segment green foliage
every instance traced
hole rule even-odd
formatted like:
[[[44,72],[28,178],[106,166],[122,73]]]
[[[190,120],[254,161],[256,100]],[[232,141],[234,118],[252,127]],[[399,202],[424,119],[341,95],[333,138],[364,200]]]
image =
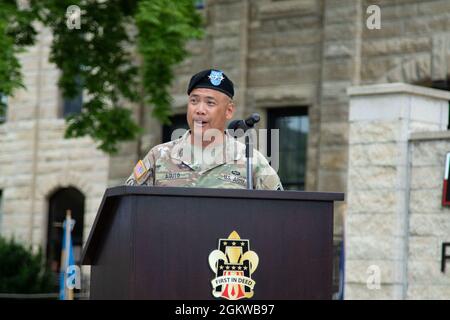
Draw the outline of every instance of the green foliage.
[[[195,38],[199,38],[202,34],[199,28],[201,24],[201,20],[199,15],[195,14],[194,1],[190,0],[179,0],[175,1],[167,0],[145,0],[139,2],[136,18],[136,24],[139,30],[138,43],[139,51],[143,58],[143,85],[145,94],[144,98],[147,103],[154,105],[153,114],[156,118],[162,121],[167,121],[170,114],[170,96],[167,89],[170,84],[173,77],[172,67],[182,61],[187,54],[184,48],[185,43],[188,39]]]
[[[62,72],[58,84],[65,98],[74,98],[79,92],[79,86],[76,80],[81,78],[86,99],[81,114],[74,114],[67,118],[68,126],[65,137],[78,137],[88,135],[98,142],[101,150],[110,153],[116,152],[118,142],[136,138],[142,131],[132,118],[132,112],[124,108],[124,101],[129,101],[139,104],[143,104],[153,108],[152,115],[162,122],[167,122],[170,114],[170,96],[168,92],[173,76],[172,70],[187,54],[184,48],[187,41],[201,36],[201,18],[195,9],[193,0],[113,0],[106,1],[80,0],[30,0],[30,9],[22,13],[12,5],[16,1],[10,0],[0,0],[0,10],[7,7],[17,17],[18,23],[2,25],[15,37],[0,36],[0,45],[4,44],[5,51],[0,51],[0,60],[10,62],[4,64],[3,68],[10,67],[12,71],[4,72],[0,63],[0,78],[3,74],[10,91],[0,87],[0,92],[11,94],[12,90],[20,85],[20,66],[16,58],[16,48],[18,44],[29,44],[33,42],[35,33],[29,22],[31,16],[51,29],[53,36],[50,55],[50,59]],[[81,29],[68,28],[66,10],[71,5],[77,5],[81,10]],[[9,60],[2,56],[8,56]]]
[[[84,111],[80,114],[70,115],[67,119],[69,125],[65,134],[66,138],[88,135],[100,142],[99,149],[112,153],[116,151],[116,142],[127,140],[134,136],[136,132],[140,132],[141,130],[132,119],[131,111],[120,107],[106,109],[106,104],[98,99],[93,99],[83,105]]]
[[[65,136],[68,138],[88,135],[99,142],[99,148],[106,152],[113,153],[117,151],[116,145],[118,141],[134,139],[140,131],[132,118],[132,113],[128,110],[123,108],[121,97],[131,101],[136,101],[137,96],[138,78],[137,66],[133,61],[131,53],[125,49],[133,46],[133,41],[127,32],[127,28],[133,21],[124,14],[120,1],[110,1],[103,3],[80,1],[67,1],[39,0],[34,3],[34,7],[41,21],[52,29],[54,38],[51,49],[50,61],[56,64],[62,72],[59,84],[65,98],[74,98],[78,93],[78,87],[77,78],[81,78],[85,92],[89,98],[87,102],[83,104],[82,113],[74,114],[67,118],[68,126]],[[78,5],[82,11],[80,29],[69,29],[66,24],[66,10],[69,5]]]
[[[6,34],[6,23],[0,17],[0,46],[3,50],[0,50],[0,91],[4,94],[11,94],[15,88],[23,86],[20,71],[20,65],[16,57],[18,50],[14,45],[14,39]]]
[[[0,293],[49,293],[54,291],[54,284],[52,279],[53,275],[46,266],[41,249],[37,254],[33,254],[30,250],[12,240],[6,240],[0,237]]]
[[[16,6],[15,1],[9,0],[2,0],[0,3],[0,94],[6,96],[12,95],[15,89],[23,87],[22,78],[20,70],[20,64],[17,58],[17,54],[22,51],[24,46],[28,45],[33,43],[36,33],[31,24],[33,20],[33,13],[29,10],[19,10]],[[0,96],[0,117],[4,117],[6,106]]]

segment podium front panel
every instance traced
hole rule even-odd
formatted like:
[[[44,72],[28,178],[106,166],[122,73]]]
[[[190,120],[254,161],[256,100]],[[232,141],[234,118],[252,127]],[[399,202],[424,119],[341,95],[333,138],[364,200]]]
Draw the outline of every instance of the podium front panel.
[[[252,250],[259,256],[259,265],[251,276],[255,283],[253,299],[331,299],[332,293],[333,221],[333,201],[252,198],[238,197],[224,197],[160,194],[146,195],[132,194],[116,198],[115,205],[110,205],[108,214],[101,222],[102,236],[97,238],[96,258],[92,261],[90,299],[213,299],[211,281],[215,276],[208,263],[208,255],[218,247],[218,238],[227,238],[233,230],[243,239],[248,239]]]

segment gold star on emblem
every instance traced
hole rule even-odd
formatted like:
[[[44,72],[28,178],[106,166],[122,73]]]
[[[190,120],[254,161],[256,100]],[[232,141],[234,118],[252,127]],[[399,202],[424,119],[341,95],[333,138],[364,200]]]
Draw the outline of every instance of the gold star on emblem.
[[[232,245],[235,246],[236,244],[236,242],[232,242]]]
[[[244,246],[245,243],[243,242],[241,242],[241,246]]]
[[[225,240],[223,243],[226,247],[227,243]]]
[[[229,266],[226,266],[226,269],[229,270]]]
[[[232,268],[234,271],[236,267],[234,266],[232,266]]]
[[[220,267],[221,271],[223,269],[223,265],[221,265]]]
[[[241,270],[243,268],[240,266],[239,265],[238,270]]]
[[[245,270],[249,269],[245,266],[244,269]]]

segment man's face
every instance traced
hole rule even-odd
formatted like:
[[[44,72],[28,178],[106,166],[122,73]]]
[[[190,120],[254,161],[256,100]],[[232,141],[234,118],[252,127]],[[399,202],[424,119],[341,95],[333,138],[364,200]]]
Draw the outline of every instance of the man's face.
[[[204,88],[195,88],[190,94],[188,103],[187,118],[188,124],[194,135],[202,135],[209,129],[216,129],[222,132],[225,130],[226,122],[233,117],[234,109],[234,105],[230,98],[225,94],[216,90]]]

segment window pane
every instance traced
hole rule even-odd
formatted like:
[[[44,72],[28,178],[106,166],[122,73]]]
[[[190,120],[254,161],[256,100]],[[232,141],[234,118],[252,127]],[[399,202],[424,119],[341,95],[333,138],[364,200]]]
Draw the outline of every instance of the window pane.
[[[195,8],[198,9],[203,9],[205,6],[205,0],[195,0]]]
[[[163,143],[171,141],[171,137],[173,132],[177,129],[184,129],[188,130],[189,128],[187,121],[186,114],[178,114],[180,115],[175,115],[170,117],[171,123],[170,125],[163,125],[163,132],[162,137]]]
[[[7,96],[6,96],[1,93],[0,94],[0,123],[4,123],[6,120],[7,100]]]
[[[269,129],[279,129],[279,169],[278,173],[285,189],[290,190],[304,190],[305,186],[306,164],[307,141],[309,128],[309,120],[306,112],[306,108],[283,108],[279,109],[272,109],[268,111]],[[269,136],[268,141],[271,141]],[[272,154],[272,149],[269,153]]]
[[[80,76],[76,76],[76,81],[78,88],[79,92],[78,95],[71,99],[65,98],[64,97],[63,106],[63,110],[62,115],[64,118],[72,114],[82,113],[81,112],[83,102],[82,91],[82,81]]]

